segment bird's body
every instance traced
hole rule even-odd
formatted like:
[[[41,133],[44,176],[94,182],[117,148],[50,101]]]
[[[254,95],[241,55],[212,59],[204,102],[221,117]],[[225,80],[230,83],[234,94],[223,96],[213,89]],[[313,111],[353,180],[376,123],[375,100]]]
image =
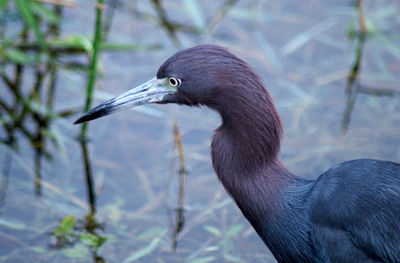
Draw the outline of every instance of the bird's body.
[[[400,165],[392,162],[367,159],[361,159],[342,163],[330,169],[319,177],[313,184],[310,197],[310,221],[313,226],[313,245],[326,258],[330,258],[332,262],[400,262]]]
[[[346,162],[333,167],[314,180],[306,180],[292,174],[279,160],[280,143],[282,131],[281,121],[270,96],[258,75],[253,72],[247,64],[223,48],[212,45],[203,45],[178,52],[166,61],[159,69],[156,78],[139,87],[97,107],[77,121],[80,122],[90,120],[110,113],[124,105],[131,103],[138,105],[151,102],[184,104],[190,106],[205,105],[219,112],[223,123],[215,132],[211,146],[213,165],[219,179],[249,221],[279,262],[400,262],[400,164],[391,162],[365,159]]]
[[[259,175],[250,182],[234,186],[230,183],[223,183],[227,190],[235,200],[241,210],[279,262],[400,262],[400,231],[399,176],[393,176],[400,171],[400,165],[395,163],[375,160],[360,159],[339,164],[325,172],[316,181],[304,180],[291,174],[280,164],[274,164],[260,170]],[[370,172],[378,169],[379,173]]]

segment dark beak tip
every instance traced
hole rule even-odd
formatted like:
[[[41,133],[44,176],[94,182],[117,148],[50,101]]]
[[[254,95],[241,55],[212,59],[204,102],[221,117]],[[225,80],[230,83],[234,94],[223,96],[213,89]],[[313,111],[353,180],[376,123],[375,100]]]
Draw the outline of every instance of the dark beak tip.
[[[74,122],[73,125],[76,125],[82,123],[81,119],[80,118]]]
[[[74,123],[74,125],[79,124],[97,119],[110,114],[114,112],[112,109],[104,107],[104,105],[102,104],[94,108],[87,112],[76,120]]]
[[[86,115],[84,115],[82,116],[76,120],[73,124],[75,125],[84,123],[85,122],[91,120],[89,119],[88,119]]]

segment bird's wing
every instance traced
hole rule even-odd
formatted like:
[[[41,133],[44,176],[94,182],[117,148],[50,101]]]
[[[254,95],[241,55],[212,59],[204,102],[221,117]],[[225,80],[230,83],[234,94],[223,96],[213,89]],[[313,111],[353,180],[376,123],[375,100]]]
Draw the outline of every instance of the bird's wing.
[[[310,202],[310,212],[311,222],[316,226],[313,233],[317,247],[320,246],[328,255],[331,249],[326,247],[334,245],[341,249],[340,253],[347,251],[351,255],[387,262],[400,262],[400,164],[390,162],[371,160],[355,160],[334,166],[318,178],[311,193]]]

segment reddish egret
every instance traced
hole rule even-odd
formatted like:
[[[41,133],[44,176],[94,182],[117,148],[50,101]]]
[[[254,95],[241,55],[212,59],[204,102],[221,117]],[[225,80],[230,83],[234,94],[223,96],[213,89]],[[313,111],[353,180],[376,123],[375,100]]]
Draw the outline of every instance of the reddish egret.
[[[124,108],[150,103],[176,103],[191,106],[206,106],[217,111],[221,115],[222,123],[213,136],[211,146],[213,166],[219,179],[248,220],[279,262],[400,262],[400,164],[391,162],[368,159],[353,160],[336,165],[325,172],[315,180],[306,180],[294,175],[279,160],[280,141],[282,134],[282,127],[280,119],[269,94],[259,77],[245,62],[221,47],[213,45],[200,45],[176,53],[161,65],[155,78],[135,88],[96,107],[75,122],[80,123],[104,116]]]

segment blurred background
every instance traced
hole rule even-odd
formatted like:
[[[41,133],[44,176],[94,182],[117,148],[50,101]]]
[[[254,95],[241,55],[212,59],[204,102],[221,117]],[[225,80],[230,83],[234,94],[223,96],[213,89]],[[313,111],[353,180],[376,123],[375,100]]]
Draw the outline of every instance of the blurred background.
[[[400,162],[400,0],[279,1],[275,0],[163,0],[142,1],[134,0],[0,0],[0,262],[180,262],[202,263],[211,262],[275,262],[273,257],[219,183],[211,165],[209,145],[213,130],[219,126],[219,116],[209,109],[182,107],[175,105],[150,105],[112,115],[83,126],[74,126],[73,122],[88,108],[154,77],[160,64],[177,50],[204,43],[223,45],[249,63],[260,74],[273,97],[286,129],[280,157],[292,171],[302,177],[314,178],[338,162],[359,158],[375,158]]]

